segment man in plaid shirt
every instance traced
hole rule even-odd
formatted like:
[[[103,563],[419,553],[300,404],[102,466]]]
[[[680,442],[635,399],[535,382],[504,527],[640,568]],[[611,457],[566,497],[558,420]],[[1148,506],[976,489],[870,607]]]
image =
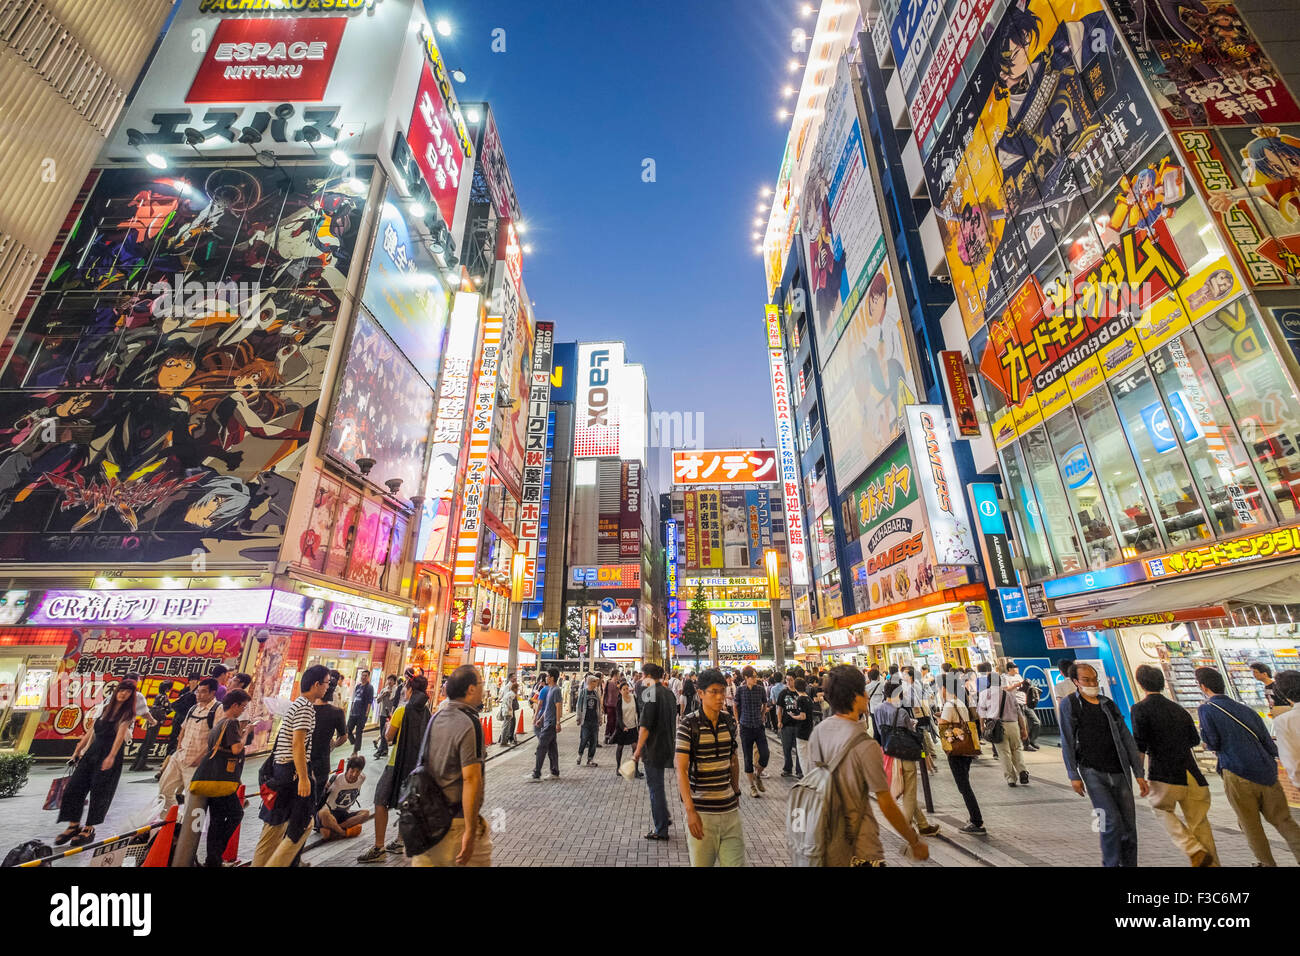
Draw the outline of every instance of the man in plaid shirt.
[[[757,679],[756,670],[751,666],[746,666],[742,671],[743,684],[736,690],[735,698],[745,772],[750,782],[751,797],[758,798],[761,792],[765,792],[762,775],[769,761],[769,750],[764,719],[769,707],[767,690]],[[756,745],[758,749],[759,765],[755,772],[753,750]]]

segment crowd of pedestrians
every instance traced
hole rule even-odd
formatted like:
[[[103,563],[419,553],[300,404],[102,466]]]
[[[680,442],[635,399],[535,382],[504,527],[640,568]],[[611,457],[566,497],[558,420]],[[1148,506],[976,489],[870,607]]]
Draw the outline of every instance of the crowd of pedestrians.
[[[527,688],[512,674],[489,690],[475,667],[460,667],[432,694],[423,674],[388,675],[377,694],[366,670],[359,671],[343,710],[334,700],[343,676],[319,664],[305,669],[258,773],[261,829],[252,866],[296,866],[311,832],[326,841],[358,836],[371,823],[374,842],[356,859],[372,864],[406,848],[401,831],[389,839],[393,811],[411,810],[407,783],[420,774],[434,782],[450,814],[451,826],[433,846],[409,853],[413,866],[490,865],[492,836],[482,816],[486,746],[479,714],[491,700],[504,747],[515,747],[523,702],[531,704],[536,750],[530,780],[561,777],[559,742],[566,714],[576,715],[578,771],[598,769],[597,748],[615,747],[612,770],[628,780],[646,780],[650,825],[645,839],[666,842],[673,834],[666,773],[674,771],[692,865],[736,866],[747,860],[740,801],[768,796],[769,732],[780,741],[784,800],[814,813],[818,833],[789,838],[796,858],[828,865],[884,865],[877,811],[919,860],[929,856],[924,839],[941,831],[927,816],[920,795],[922,778],[939,773],[940,753],[966,808],[965,834],[988,833],[969,768],[990,749],[1009,788],[1032,783],[1022,754],[1038,749],[1040,691],[1008,661],[972,669],[891,666],[887,672],[850,666],[760,674],[753,668],[666,672],[654,662],[634,671],[573,675],[549,667]],[[1209,666],[1195,671],[1203,699],[1196,716],[1165,695],[1165,676],[1158,667],[1140,666],[1134,676],[1144,695],[1126,719],[1091,664],[1061,660],[1061,678],[1051,690],[1064,768],[1073,790],[1091,801],[1103,866],[1137,866],[1137,797],[1145,798],[1172,842],[1195,868],[1220,865],[1209,817],[1211,791],[1196,749],[1212,752],[1225,795],[1258,866],[1277,866],[1264,823],[1275,829],[1300,863],[1300,831],[1279,781],[1277,761],[1300,780],[1300,670],[1274,674],[1266,664],[1253,665],[1267,695],[1277,741],[1255,710],[1227,696],[1224,676]],[[185,805],[173,866],[199,864],[199,835],[207,818],[206,866],[219,866],[248,803],[235,797],[252,731],[244,716],[250,677],[220,668],[192,680],[167,710],[151,707],[129,677],[92,713],[60,801],[58,845],[91,843],[115,795],[127,739],[138,719],[153,728],[170,716],[173,728],[165,762],[158,772],[160,808]],[[359,805],[367,767],[361,738],[372,711],[381,726],[371,760],[383,761],[371,811]],[[345,765],[331,773],[331,751],[348,741],[353,747]]]

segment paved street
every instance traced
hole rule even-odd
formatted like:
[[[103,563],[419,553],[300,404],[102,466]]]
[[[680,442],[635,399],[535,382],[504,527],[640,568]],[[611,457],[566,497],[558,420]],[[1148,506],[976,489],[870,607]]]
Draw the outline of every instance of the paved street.
[[[614,771],[614,748],[597,750],[598,769],[573,766],[578,733],[568,720],[560,737],[562,778],[530,781],[534,750],[530,739],[508,752],[494,746],[488,766],[485,814],[494,826],[494,864],[516,866],[686,865],[688,861],[681,811],[674,784],[669,783],[669,804],[676,823],[668,843],[646,841],[642,836],[649,828],[648,796],[643,780],[625,781]],[[1033,782],[1027,787],[1007,788],[992,754],[975,761],[971,775],[989,833],[983,837],[960,834],[956,829],[965,822],[964,809],[943,760],[932,784],[936,809],[932,819],[944,828],[930,843],[932,858],[923,864],[902,855],[903,842],[882,826],[890,865],[963,866],[1023,866],[1099,865],[1100,856],[1089,803],[1068,788],[1058,748],[1048,743],[1040,753],[1026,755]],[[741,805],[750,865],[785,866],[783,814],[790,780],[780,779],[780,746],[773,738],[767,795],[757,800],[744,794]],[[57,766],[43,765],[20,795],[0,803],[5,849],[33,836],[50,840],[58,830],[54,812],[39,809]],[[151,773],[124,773],[113,807],[98,834],[102,837],[126,830],[129,815],[149,805],[157,791]],[[1214,798],[1211,819],[1224,864],[1244,867],[1253,862],[1217,779],[1211,777]],[[1138,803],[1141,866],[1186,865],[1143,800]],[[303,858],[314,866],[355,865],[355,857],[374,839],[370,823],[360,838],[312,847]],[[253,801],[241,832],[241,857],[250,858],[260,828]],[[369,806],[380,768],[372,763],[363,790],[363,803]],[[1294,859],[1276,838],[1273,851],[1280,865],[1294,865]],[[390,854],[384,866],[407,865],[401,854]],[[254,781],[259,760],[255,758],[245,772],[246,781]],[[85,865],[90,859],[81,854],[60,865]],[[336,760],[348,754],[346,745],[333,753]]]

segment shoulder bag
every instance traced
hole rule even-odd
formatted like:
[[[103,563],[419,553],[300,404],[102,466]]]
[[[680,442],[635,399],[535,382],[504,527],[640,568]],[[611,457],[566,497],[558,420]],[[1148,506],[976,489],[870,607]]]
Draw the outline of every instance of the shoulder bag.
[[[980,725],[972,718],[969,707],[953,707],[957,720],[953,721],[938,720],[938,731],[945,753],[950,756],[974,756],[980,754]],[[964,709],[968,718],[964,721],[960,719]]]
[[[228,720],[224,720],[212,730],[211,737],[215,737],[211,750],[204,756],[196,769],[189,788],[190,792],[202,797],[219,797],[233,794],[239,786],[243,759],[238,755],[221,749],[221,743]]]
[[[916,761],[923,759],[924,753],[924,740],[919,730],[899,725],[899,719],[904,711],[901,706],[897,706],[890,726],[883,730],[883,749],[885,754],[897,760]]]
[[[993,717],[986,717],[982,719],[982,735],[983,739],[995,745],[1004,741],[1005,731],[1001,717],[1005,703],[1006,690],[1003,688],[1000,695],[997,716]]]

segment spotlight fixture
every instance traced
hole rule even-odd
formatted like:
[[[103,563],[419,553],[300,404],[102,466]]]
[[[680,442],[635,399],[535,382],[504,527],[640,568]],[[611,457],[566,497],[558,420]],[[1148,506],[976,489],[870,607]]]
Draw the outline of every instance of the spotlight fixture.
[[[790,59],[788,66],[789,72],[794,72],[798,70],[800,66],[799,61],[795,59]]]
[[[186,143],[192,147],[196,148],[204,142],[206,138],[203,133],[193,127],[186,127],[183,133]]]
[[[295,134],[295,138],[307,143],[310,147],[323,137],[318,127],[309,125],[304,127]]]
[[[337,148],[332,150],[329,156],[331,163],[338,166],[346,166],[349,160],[347,154],[342,150]]]
[[[523,248],[523,252],[527,254],[531,254],[533,250],[532,244],[524,244],[522,248]]]
[[[457,69],[453,69],[450,74],[457,84],[464,84],[467,80],[467,75],[463,70]]]
[[[156,152],[148,152],[144,157],[147,163],[151,166],[157,169],[166,169],[168,164],[166,159],[160,154]]]
[[[255,152],[255,158],[258,164],[266,168],[275,168],[278,163],[275,153],[270,150],[263,150]]]
[[[295,109],[293,105],[289,103],[281,103],[274,108],[273,112],[276,118],[282,121],[286,121],[295,115]]]
[[[478,109],[471,107],[466,110],[464,115],[467,121],[473,124],[477,124],[481,120],[481,115]]]
[[[250,146],[261,142],[263,137],[261,132],[252,126],[245,126],[238,137],[239,142]]]
[[[771,188],[764,186],[760,191],[760,196],[764,198],[769,197],[772,193]]]
[[[790,115],[788,110],[782,109],[777,112],[777,117],[779,121],[783,121],[787,119]]]
[[[452,26],[449,20],[441,18],[435,22],[435,28],[438,34],[444,37],[450,37],[452,33]]]
[[[413,202],[410,206],[410,213],[418,219],[423,219],[425,212],[424,206],[418,202]]]

